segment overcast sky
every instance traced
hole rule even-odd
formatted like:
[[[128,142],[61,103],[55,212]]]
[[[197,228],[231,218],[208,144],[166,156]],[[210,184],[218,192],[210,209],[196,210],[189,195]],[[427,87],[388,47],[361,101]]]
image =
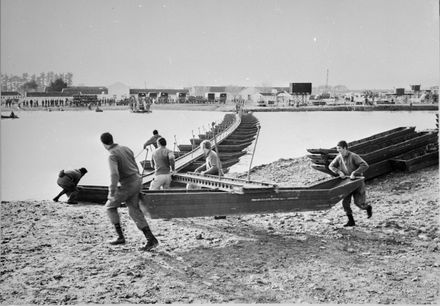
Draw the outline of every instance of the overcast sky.
[[[326,69],[329,69],[329,85],[345,85],[351,89],[409,87],[410,84],[421,84],[422,88],[439,85],[439,0],[165,0],[1,0],[1,74],[37,73],[53,71],[57,73],[72,72],[74,85],[107,86],[119,81],[131,87],[178,88],[195,85],[288,86],[290,82],[312,82],[314,86],[326,84]]]

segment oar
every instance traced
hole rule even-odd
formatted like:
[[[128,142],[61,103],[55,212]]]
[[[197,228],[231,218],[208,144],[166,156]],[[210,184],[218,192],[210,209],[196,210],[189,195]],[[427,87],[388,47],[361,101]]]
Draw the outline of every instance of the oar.
[[[249,167],[248,173],[247,180],[250,181],[250,172],[254,156],[256,148],[259,135],[260,130],[260,126],[258,123],[257,128],[257,134],[254,147],[252,155],[251,160]]]

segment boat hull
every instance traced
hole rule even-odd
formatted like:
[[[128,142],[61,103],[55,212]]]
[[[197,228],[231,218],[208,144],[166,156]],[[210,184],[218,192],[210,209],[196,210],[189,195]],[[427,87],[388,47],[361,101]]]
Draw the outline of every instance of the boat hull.
[[[282,188],[272,191],[265,190],[261,192],[256,191],[247,193],[240,193],[224,192],[208,190],[187,190],[146,191],[142,193],[141,205],[142,210],[148,214],[152,219],[169,218],[177,218],[200,217],[222,215],[237,215],[271,213],[279,213],[322,210],[329,209],[349,194],[361,186],[364,178],[359,178],[355,180],[334,178],[323,183],[312,186],[303,188]]]
[[[390,161],[389,160],[385,160],[369,165],[369,167],[363,174],[364,177],[366,181],[385,174],[392,172],[394,169]],[[327,165],[312,165],[311,167],[314,169],[330,175],[333,176],[338,176],[330,170]]]
[[[360,150],[371,145],[375,143],[383,142],[414,132],[415,127],[400,127],[389,130],[375,134],[371,136],[347,143],[351,151],[356,152],[356,150]],[[308,152],[314,154],[322,154],[337,153],[336,147],[328,149],[321,148],[313,149],[307,149]]]
[[[430,166],[439,164],[439,157],[438,144],[435,150],[430,151],[425,147],[421,147],[390,159],[391,164],[395,170],[407,171],[409,172],[424,168]]]

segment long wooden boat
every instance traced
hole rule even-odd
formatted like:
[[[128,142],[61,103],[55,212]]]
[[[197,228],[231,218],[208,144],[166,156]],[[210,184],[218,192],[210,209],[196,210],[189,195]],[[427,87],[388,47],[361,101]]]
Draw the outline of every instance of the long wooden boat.
[[[247,139],[255,136],[257,130],[256,129],[251,131],[250,130],[240,131],[235,132],[230,135],[229,138],[242,139]],[[198,135],[201,140],[210,139],[214,137],[214,133],[210,132],[206,132],[208,133]]]
[[[224,145],[234,145],[246,143],[246,142],[251,141],[251,142],[255,140],[255,137],[249,137],[251,138],[242,139],[228,138],[222,141],[221,144]]]
[[[225,139],[220,143],[217,144],[226,145],[233,145],[242,144],[247,142],[252,141],[256,138],[254,137],[250,137],[252,138],[238,139],[231,139],[227,138]],[[203,140],[204,139],[196,138],[191,138],[189,142],[195,146],[201,145],[200,144]]]
[[[385,174],[392,172],[394,169],[391,163],[388,159],[377,163],[371,164],[370,164],[368,169],[367,169],[363,175],[366,181]],[[336,177],[337,175],[330,170],[327,165],[312,165],[311,167],[314,169],[330,175]]]
[[[399,170],[411,172],[430,166],[434,165],[439,164],[439,152],[438,145],[430,147],[428,146],[423,146],[392,158],[390,161],[394,169]]]
[[[224,145],[222,144],[218,145],[218,150],[221,152],[235,152],[243,150],[251,144],[252,144],[252,141],[248,141],[241,144],[231,145]],[[178,145],[179,150],[184,152],[187,151],[187,152],[192,151],[194,147],[191,145]]]
[[[376,140],[372,140],[365,143],[361,143],[352,147],[349,147],[350,151],[359,154],[364,154],[376,151],[376,150],[396,144],[402,143],[413,138],[420,136],[422,132],[416,132],[411,128],[404,131],[400,131],[395,134],[399,134],[394,136],[394,132],[392,137],[386,136]],[[307,155],[314,163],[321,164],[329,159],[333,159],[338,153],[332,152],[333,153]]]
[[[166,218],[181,218],[223,215],[236,215],[309,211],[329,209],[349,194],[361,186],[363,178],[353,180],[347,179],[334,178],[309,187],[288,187],[258,190],[251,190],[241,193],[207,190],[177,190],[155,191],[142,191],[141,208],[153,219]]]
[[[365,149],[354,151],[356,153],[360,155],[367,163],[371,164],[388,159],[413,149],[436,141],[438,137],[438,133],[431,131],[427,132],[417,132],[413,134],[408,134],[399,138],[391,140],[388,143],[379,145],[372,145],[370,150]],[[334,153],[329,154],[324,154],[317,156],[307,156],[316,164],[327,165],[338,155]]]
[[[385,142],[391,139],[414,132],[415,127],[400,127],[392,129],[383,132],[372,135],[371,136],[354,141],[349,142],[348,145],[351,151],[355,152],[357,150],[363,147],[367,147],[374,143]],[[312,149],[307,149],[308,152],[314,154],[322,154],[337,153],[336,147],[333,147],[329,149],[320,148]]]
[[[255,137],[256,133],[251,133],[247,134],[233,134],[229,136],[228,137],[227,139],[232,141],[237,140],[241,140],[246,139],[253,140]]]

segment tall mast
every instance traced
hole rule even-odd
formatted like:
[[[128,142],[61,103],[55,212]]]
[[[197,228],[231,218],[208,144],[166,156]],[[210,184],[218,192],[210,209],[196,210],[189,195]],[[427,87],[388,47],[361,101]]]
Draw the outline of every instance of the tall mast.
[[[326,83],[325,88],[326,92],[329,92],[328,87],[328,81],[329,71],[327,67],[326,74]]]

